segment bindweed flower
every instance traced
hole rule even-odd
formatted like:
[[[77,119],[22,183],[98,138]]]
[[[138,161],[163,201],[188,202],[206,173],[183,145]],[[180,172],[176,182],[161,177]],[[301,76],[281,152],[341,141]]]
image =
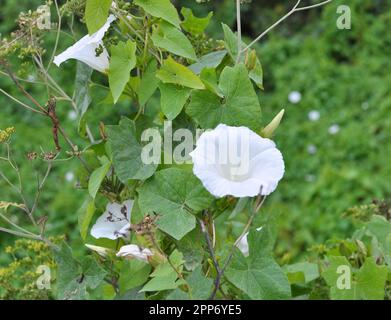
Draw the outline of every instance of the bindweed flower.
[[[340,126],[337,124],[332,124],[334,125],[330,126],[328,130],[329,134],[334,135],[338,134],[340,130]]]
[[[126,200],[123,204],[113,203],[109,203],[106,207],[106,211],[99,217],[94,225],[91,230],[91,235],[95,238],[106,238],[114,240],[120,238],[125,238],[129,235],[131,214],[133,204],[133,200]]]
[[[308,116],[309,120],[314,122],[319,120],[320,118],[320,112],[316,110],[313,110],[309,112]]]
[[[238,244],[237,243],[237,247],[242,253],[245,257],[249,256],[249,252],[248,237],[249,232],[247,232],[240,240]],[[260,227],[255,230],[257,231],[261,231],[263,227]]]
[[[316,154],[317,152],[317,147],[315,145],[311,144],[309,146],[308,144],[307,151],[308,153],[312,155]]]
[[[71,182],[75,179],[75,175],[74,173],[70,171],[71,172],[67,172],[65,175],[65,179],[67,182]]]
[[[108,18],[106,23],[98,31],[91,35],[86,35],[72,46],[67,49],[62,53],[60,55],[56,56],[53,62],[58,66],[59,66],[64,62],[70,59],[75,59],[80,61],[86,64],[92,68],[103,73],[105,73],[109,68],[109,55],[104,45],[102,40],[105,34],[109,28],[112,22],[116,20],[115,15],[110,15]],[[101,49],[103,50],[97,57],[97,49]]]
[[[301,93],[297,91],[294,91],[289,94],[288,99],[290,103],[295,104],[299,103],[301,101],[302,97]]]
[[[67,117],[68,115],[68,119],[74,121],[72,120],[76,120],[78,117],[78,115],[76,111],[72,110],[70,112],[69,110]]]
[[[284,174],[284,161],[281,153],[276,147],[275,143],[271,140],[260,136],[246,127],[233,127],[221,124],[217,128],[202,134],[197,142],[197,146],[194,151],[190,153],[194,164],[193,169],[194,174],[201,180],[205,188],[213,195],[217,197],[222,197],[230,195],[236,197],[253,197],[259,194],[264,195],[268,195],[274,191]]]
[[[132,244],[128,245],[122,246],[117,254],[116,253],[117,257],[123,257],[129,259],[135,259],[133,258],[143,261],[148,262],[148,257],[152,256],[153,255],[152,251],[146,248],[142,249],[137,245]]]

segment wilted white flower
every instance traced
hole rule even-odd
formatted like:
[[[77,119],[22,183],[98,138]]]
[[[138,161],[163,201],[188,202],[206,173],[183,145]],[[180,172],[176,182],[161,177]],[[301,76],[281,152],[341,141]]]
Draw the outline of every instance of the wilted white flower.
[[[109,66],[109,55],[103,43],[103,38],[105,34],[109,28],[111,24],[117,18],[113,15],[110,15],[107,20],[107,21],[98,31],[91,35],[86,35],[72,46],[67,49],[62,53],[54,58],[54,62],[58,67],[65,61],[71,59],[75,59],[80,61],[88,65],[92,68],[96,70],[104,73],[108,70]],[[101,47],[103,50],[99,56],[97,56],[96,50]]]
[[[307,147],[307,152],[310,154],[316,154],[317,152],[317,147],[314,145],[312,144]]]
[[[248,237],[249,232],[247,232],[240,240],[238,244],[237,243],[237,248],[241,251],[244,256],[249,256],[249,252]],[[255,230],[257,231],[261,231],[263,227],[260,227]]]
[[[65,175],[65,180],[69,182],[72,182],[74,180],[75,176],[73,172],[67,172]]]
[[[103,247],[89,244],[85,244],[86,247],[91,250],[99,254],[100,256],[105,257],[113,250]]]
[[[293,103],[291,104],[296,104],[300,102],[302,98],[302,97],[301,93],[297,91],[294,91],[290,93],[288,97],[289,102]]]
[[[123,257],[129,259],[133,259],[133,258],[147,262],[148,262],[148,257],[152,256],[153,255],[152,251],[146,248],[142,249],[137,245],[132,244],[128,245],[122,246],[117,254],[116,253],[117,257]]]
[[[68,112],[68,119],[71,120],[76,120],[78,116],[77,112],[73,110],[72,110]]]
[[[190,153],[194,164],[193,171],[196,176],[201,180],[205,188],[213,195],[217,197],[223,197],[229,195],[237,197],[253,197],[259,194],[268,195],[274,191],[284,174],[284,163],[282,155],[272,140],[263,138],[246,127],[233,127],[221,124],[213,130],[209,131],[202,134],[197,142],[197,146],[194,151]]]
[[[91,235],[97,239],[102,238],[106,238],[114,240],[122,237],[126,237],[129,235],[131,214],[133,204],[133,200],[128,200],[121,204],[117,203],[111,203],[107,204],[105,212],[99,217],[94,225],[91,230]]]
[[[328,130],[329,134],[334,135],[338,133],[339,133],[340,129],[340,126],[337,124],[332,124],[334,125],[330,126]]]
[[[320,112],[316,110],[313,110],[309,112],[308,116],[309,120],[314,122],[319,120],[320,118]]]

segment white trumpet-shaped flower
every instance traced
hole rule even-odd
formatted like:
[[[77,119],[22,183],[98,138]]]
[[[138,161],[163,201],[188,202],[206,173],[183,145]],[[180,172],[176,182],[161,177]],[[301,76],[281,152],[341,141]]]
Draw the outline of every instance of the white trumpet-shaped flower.
[[[240,240],[237,245],[237,247],[242,253],[245,257],[249,256],[249,251],[248,236],[249,232],[247,232]],[[260,227],[255,230],[257,231],[261,231],[263,227]]]
[[[152,251],[146,248],[142,249],[137,245],[132,244],[128,245],[122,246],[117,254],[116,253],[117,257],[123,257],[127,259],[133,259],[133,258],[147,262],[148,262],[148,257],[152,256],[153,255]]]
[[[274,191],[284,174],[284,161],[281,153],[276,147],[274,142],[269,139],[263,138],[248,128],[244,127],[233,127],[221,124],[217,128],[202,134],[197,142],[197,145],[194,151],[190,153],[194,164],[193,171],[196,176],[201,180],[205,188],[213,195],[217,197],[223,197],[229,195],[237,197],[253,197],[259,194],[264,195],[268,195]]]
[[[107,204],[105,212],[99,217],[94,225],[91,230],[91,235],[95,238],[106,238],[114,240],[120,238],[125,238],[129,235],[130,231],[130,225],[131,213],[133,205],[133,200],[128,200],[121,204],[117,203],[111,203]]]
[[[59,66],[64,62],[70,59],[75,59],[80,61],[86,64],[92,68],[103,73],[105,73],[109,68],[109,55],[103,43],[103,38],[105,34],[109,28],[112,22],[116,20],[116,18],[114,15],[110,15],[105,23],[98,31],[91,35],[87,35],[74,44],[59,55],[55,57],[53,62],[58,66]],[[97,56],[96,50],[99,48],[103,48],[102,52]]]
[[[100,256],[105,257],[112,251],[111,249],[103,247],[90,244],[85,244],[86,247],[91,250],[99,254]]]

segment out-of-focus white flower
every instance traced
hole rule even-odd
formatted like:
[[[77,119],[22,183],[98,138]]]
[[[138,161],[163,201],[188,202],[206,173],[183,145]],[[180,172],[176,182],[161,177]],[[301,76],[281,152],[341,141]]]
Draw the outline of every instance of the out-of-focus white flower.
[[[308,116],[309,120],[314,122],[319,120],[320,118],[320,112],[316,110],[313,110],[309,112]]]
[[[133,259],[133,258],[147,262],[148,262],[148,257],[152,256],[153,255],[152,251],[146,248],[142,249],[137,245],[132,244],[128,245],[122,246],[117,254],[116,253],[117,257],[123,257],[129,259]]]
[[[92,245],[90,244],[85,244],[86,247],[91,250],[99,254],[100,256],[105,257],[113,250],[104,247]]]
[[[65,175],[65,180],[69,182],[72,182],[74,180],[75,176],[73,172],[67,172]]]
[[[249,252],[248,237],[249,232],[247,232],[240,240],[238,244],[237,243],[237,247],[242,253],[245,257],[249,256]],[[263,227],[260,227],[255,230],[257,231],[261,231]]]
[[[305,176],[305,180],[308,182],[312,182],[315,181],[316,177],[316,176],[312,174],[308,174]]]
[[[292,91],[289,95],[288,98],[289,102],[293,104],[296,104],[300,102],[302,98],[302,96],[300,92],[296,91]]]
[[[91,35],[87,35],[85,36],[58,56],[55,57],[54,62],[58,67],[64,62],[70,59],[75,59],[80,61],[88,65],[92,68],[103,73],[107,71],[109,67],[109,55],[103,43],[103,38],[105,34],[109,28],[112,22],[116,20],[116,18],[114,15],[110,15],[107,20],[107,21],[98,31]],[[98,48],[102,48],[103,50],[99,56],[97,56],[96,51]]]
[[[202,182],[205,188],[213,195],[217,197],[223,197],[229,195],[237,197],[253,197],[259,194],[268,195],[274,191],[284,174],[284,163],[282,155],[272,140],[263,138],[246,127],[233,127],[221,124],[213,130],[209,131],[202,134],[197,142],[197,147],[190,155],[194,163],[193,172]]]
[[[130,227],[131,213],[133,205],[133,200],[128,200],[121,204],[117,203],[111,203],[107,204],[105,212],[99,217],[94,225],[91,230],[91,235],[95,238],[106,238],[114,240],[120,238],[126,238],[130,233]]]
[[[317,147],[315,145],[311,144],[312,145],[308,145],[307,150],[308,153],[313,155],[314,154],[318,153],[317,152]]]
[[[367,102],[363,102],[361,106],[363,110],[368,110],[369,108],[369,103]]]
[[[332,124],[334,125],[330,126],[328,130],[329,134],[334,135],[338,134],[340,130],[340,126],[337,124]]]
[[[68,112],[68,119],[74,121],[72,120],[76,120],[78,117],[78,115],[76,111],[72,110]]]

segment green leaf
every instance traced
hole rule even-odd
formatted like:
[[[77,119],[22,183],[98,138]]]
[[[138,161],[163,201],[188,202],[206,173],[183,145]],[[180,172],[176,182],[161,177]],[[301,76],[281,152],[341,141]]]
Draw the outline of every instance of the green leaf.
[[[204,89],[205,87],[200,78],[196,75],[188,68],[178,63],[173,59],[169,56],[164,62],[163,66],[161,68],[157,73],[157,77],[164,83],[168,83],[175,84],[195,89]]]
[[[238,42],[236,34],[225,24],[224,23],[222,24],[224,35],[224,39],[225,47],[233,60],[234,61],[236,61],[238,54]]]
[[[205,86],[208,90],[222,98],[224,97],[222,92],[221,91],[218,86],[217,79],[216,70],[211,68],[204,68],[201,73],[200,77]]]
[[[255,50],[252,50],[249,55],[249,60],[253,60],[248,66],[246,62],[246,66],[249,72],[249,76],[260,89],[263,89],[263,69],[261,64],[256,54]],[[238,43],[237,36],[227,25],[223,24],[223,28],[225,41],[225,46],[227,50],[233,61],[236,61],[238,54]],[[242,54],[240,61],[244,63],[246,59],[244,54]],[[247,45],[242,41],[242,48]]]
[[[161,95],[161,107],[162,111],[168,120],[173,120],[179,115],[188,99],[189,99],[191,89],[173,84],[169,84],[159,83],[159,88]]]
[[[271,248],[272,240],[266,229],[259,230],[261,231],[251,230],[248,238],[250,254],[248,258],[244,257],[239,250],[236,250],[231,263],[226,272],[226,276],[229,281],[244,292],[252,299],[288,299],[291,295],[289,281],[279,265],[275,261],[272,256]]]
[[[213,283],[213,279],[209,278],[208,278],[202,273],[202,269],[199,265],[186,279],[186,283],[187,282],[190,288],[190,292],[189,294],[192,300],[207,300],[209,297],[212,291]]]
[[[108,17],[110,8],[113,0],[86,0],[85,16],[86,22],[89,33],[92,34],[99,30],[106,22]]]
[[[184,18],[184,20],[181,24],[182,27],[185,31],[195,35],[203,33],[209,24],[210,20],[213,16],[213,12],[209,12],[207,16],[203,18],[201,18],[195,17],[191,9],[183,7],[181,10],[181,12]]]
[[[140,105],[145,105],[157,89],[159,81],[156,77],[157,67],[157,61],[155,60],[151,60],[148,64],[144,73],[141,79],[141,80],[138,92]]]
[[[330,287],[330,298],[334,300],[375,300],[384,299],[384,288],[387,280],[388,272],[388,268],[385,266],[381,266],[377,265],[373,257],[367,258],[361,269],[355,272],[350,264],[344,256],[331,256],[329,259],[329,265],[322,275]],[[341,266],[347,266],[350,270],[350,277],[349,279],[351,283],[350,288],[338,288],[338,278],[344,275],[338,272],[338,268]]]
[[[176,289],[179,285],[181,281],[177,281],[178,275],[171,265],[172,264],[178,272],[182,272],[183,259],[183,255],[178,250],[174,250],[174,252],[169,256],[171,264],[169,262],[165,262],[159,265],[151,275],[151,280],[139,291],[142,292],[159,291]]]
[[[100,167],[94,170],[91,175],[88,184],[88,188],[90,196],[91,196],[94,200],[96,196],[103,181],[111,167],[111,162],[107,159],[106,158],[106,162]]]
[[[291,284],[298,283],[308,283],[318,278],[319,276],[319,270],[318,265],[314,263],[305,262],[303,263],[298,263],[286,266],[284,269]]]
[[[263,69],[261,64],[258,58],[256,58],[255,65],[252,69],[249,70],[249,76],[254,82],[258,87],[258,88],[263,89]]]
[[[176,9],[169,0],[135,0],[134,3],[139,6],[143,8],[146,12],[155,17],[161,18],[170,23],[180,29],[180,20]]]
[[[80,264],[73,256],[71,248],[64,242],[59,248],[54,250],[54,255],[57,265],[57,289],[58,299],[77,300],[85,299],[88,297],[87,288],[94,289],[98,287],[103,280],[107,272],[91,257],[84,258]]]
[[[374,215],[371,219],[366,225],[366,227],[375,238],[376,238],[383,255],[387,264],[391,269],[391,222],[387,221],[383,216]]]
[[[95,204],[93,200],[88,199],[83,205],[80,209],[78,213],[78,224],[81,236],[83,240],[85,240],[87,236],[88,229],[91,221],[96,209]]]
[[[93,257],[90,256],[86,256],[88,257],[83,258],[81,262],[83,278],[82,280],[86,285],[86,287],[92,289],[96,289],[102,282],[107,273],[97,262]]]
[[[116,46],[112,46],[111,53],[111,57],[109,69],[109,84],[112,95],[115,103],[116,103],[124,90],[130,78],[130,74],[131,70],[135,67],[136,63],[136,43],[129,40],[126,42],[119,42]]]
[[[234,126],[246,126],[257,132],[261,127],[261,110],[258,99],[248,75],[246,68],[243,64],[239,64],[234,67],[225,67],[220,77],[219,88],[225,99],[222,99],[213,93],[206,91],[193,91],[191,97],[191,101],[186,110],[189,116],[190,116],[199,123],[201,127],[205,129],[214,128],[221,123]]]
[[[196,74],[200,74],[203,69],[206,68],[217,68],[221,63],[225,56],[226,56],[227,52],[226,50],[220,50],[222,51],[217,51],[210,53],[207,54],[201,57],[197,62],[187,67],[191,70]]]
[[[85,119],[85,115],[92,100],[89,93],[89,83],[93,70],[92,68],[78,60],[77,64],[77,68],[76,73],[74,98],[79,118],[79,122],[78,131],[81,136],[86,136],[86,131],[85,126],[86,124]]]
[[[189,233],[179,241],[176,242],[176,247],[183,253],[185,262],[184,265],[186,269],[192,271],[196,269],[202,263],[205,252],[203,245],[204,236],[200,229],[201,228],[196,228]]]
[[[136,179],[143,180],[148,178],[153,175],[157,168],[157,164],[145,164],[142,160],[141,155],[143,147],[136,138],[136,130],[135,123],[129,119],[123,118],[118,125],[112,126],[106,126],[106,130],[113,155],[113,165],[118,178],[124,183],[131,179]]]
[[[207,300],[212,292],[213,283],[213,279],[205,277],[205,276],[202,272],[202,267],[198,267],[185,279],[189,287],[189,292],[184,292],[178,288],[174,291],[170,293],[166,300]]]
[[[158,228],[178,240],[195,228],[196,220],[192,212],[198,212],[208,207],[213,200],[212,196],[204,189],[200,181],[193,175],[187,171],[174,168],[170,168],[158,172],[149,180],[144,185],[138,189],[139,197],[139,203],[141,210],[145,213],[150,213],[154,212],[160,215],[157,224]]]
[[[127,291],[143,284],[148,280],[151,269],[151,265],[137,259],[133,259],[128,261],[123,261],[120,269],[119,286],[120,294],[123,295]]]
[[[197,60],[196,54],[193,47],[191,43],[188,39],[182,32],[171,25],[167,23],[163,22],[158,25],[158,27],[154,28],[153,33],[151,38],[155,46],[167,50],[167,51],[185,58],[192,60]]]

